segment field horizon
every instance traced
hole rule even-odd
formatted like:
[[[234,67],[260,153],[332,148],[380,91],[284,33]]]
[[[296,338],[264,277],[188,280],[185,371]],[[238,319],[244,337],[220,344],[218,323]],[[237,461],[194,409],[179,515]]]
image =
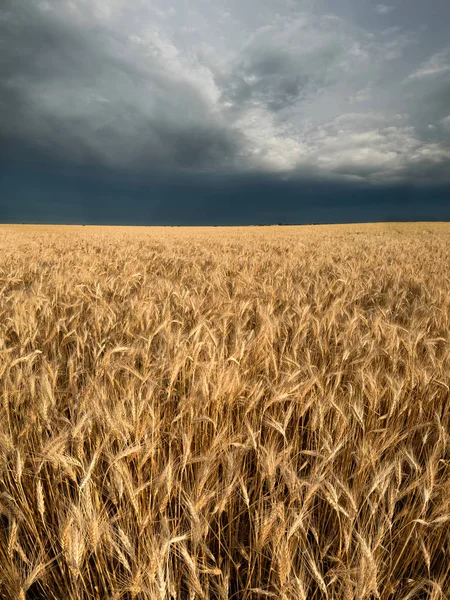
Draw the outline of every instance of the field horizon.
[[[339,223],[259,223],[239,225],[223,225],[219,224],[209,225],[172,225],[130,224],[119,224],[77,223],[0,223],[0,228],[6,228],[10,227],[19,228],[23,227],[30,228],[54,227],[56,228],[67,227],[80,228],[78,227],[103,228],[164,229],[188,229],[186,230],[199,229],[203,230],[210,229],[241,229],[275,227],[285,227],[290,229],[294,227],[301,228],[313,227],[328,228],[337,228],[350,229],[355,227],[388,229],[393,226],[398,226],[401,228],[421,228],[429,225],[435,227],[450,226],[450,221],[442,221],[437,220],[433,221],[370,221]]]

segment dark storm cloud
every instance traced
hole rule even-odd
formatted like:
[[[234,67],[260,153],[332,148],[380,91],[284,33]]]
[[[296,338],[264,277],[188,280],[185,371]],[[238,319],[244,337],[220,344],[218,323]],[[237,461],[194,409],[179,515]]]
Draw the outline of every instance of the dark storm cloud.
[[[2,11],[0,46],[0,107],[1,111],[0,132],[4,142],[19,138],[39,151],[61,153],[78,162],[96,161],[121,167],[158,168],[200,168],[232,163],[238,151],[237,142],[238,136],[210,115],[208,107],[198,90],[188,81],[165,72],[156,55],[148,57],[144,65],[133,61],[134,56],[123,39],[116,39],[107,28],[84,27],[26,0],[10,0]]]
[[[337,182],[333,179],[315,178],[305,172],[300,179],[293,175],[286,177],[264,173],[246,174],[179,174],[175,177],[162,173],[149,175],[124,173],[102,167],[71,167],[62,161],[39,162],[29,157],[27,177],[23,179],[23,163],[11,161],[3,182],[3,192],[0,196],[0,222],[78,223],[144,225],[240,225],[286,223],[334,223],[373,221],[413,221],[450,220],[450,196],[448,187],[393,185],[370,186],[363,182]]]
[[[63,159],[76,165],[95,165],[135,173],[169,172],[174,179],[184,173],[235,174],[251,177],[279,173],[293,177],[297,183],[311,179],[382,185],[450,182],[450,34],[441,24],[449,7],[443,0],[433,0],[434,10],[424,9],[417,0],[382,3],[354,0],[248,0],[244,3],[233,0],[192,3],[176,0],[169,6],[162,0],[147,3],[136,0],[6,0],[0,13],[0,152]]]
[[[361,68],[361,58],[355,50],[355,43],[350,30],[341,20],[329,17],[311,17],[263,27],[252,35],[230,67],[228,78],[222,81],[224,98],[236,104],[238,110],[242,110],[243,105],[256,102],[275,112],[287,107],[306,100],[319,91],[338,82],[344,73],[348,74],[350,67]]]

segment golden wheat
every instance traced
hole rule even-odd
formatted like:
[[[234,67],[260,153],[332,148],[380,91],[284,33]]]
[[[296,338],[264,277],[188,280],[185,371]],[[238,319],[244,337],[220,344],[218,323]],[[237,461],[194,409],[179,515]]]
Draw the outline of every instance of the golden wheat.
[[[0,429],[0,598],[90,600],[195,599],[372,600],[447,599],[450,591],[450,225],[421,223],[309,227],[213,228],[0,227],[0,389],[2,395]]]

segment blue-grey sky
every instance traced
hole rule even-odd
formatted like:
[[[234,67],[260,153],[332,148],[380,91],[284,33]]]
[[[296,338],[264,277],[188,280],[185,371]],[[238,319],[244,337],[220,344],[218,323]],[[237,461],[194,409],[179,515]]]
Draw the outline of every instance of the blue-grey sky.
[[[386,0],[386,4],[368,0],[37,0],[4,0],[0,13],[0,221],[214,223],[341,221],[397,219],[450,219],[450,2],[446,0]]]

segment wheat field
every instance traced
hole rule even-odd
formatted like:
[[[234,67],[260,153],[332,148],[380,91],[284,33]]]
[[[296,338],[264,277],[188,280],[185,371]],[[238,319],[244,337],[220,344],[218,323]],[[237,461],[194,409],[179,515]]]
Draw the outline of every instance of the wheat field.
[[[421,223],[302,227],[192,228],[0,226],[0,598],[25,600],[261,599],[304,600],[446,600],[450,593],[450,224]]]

